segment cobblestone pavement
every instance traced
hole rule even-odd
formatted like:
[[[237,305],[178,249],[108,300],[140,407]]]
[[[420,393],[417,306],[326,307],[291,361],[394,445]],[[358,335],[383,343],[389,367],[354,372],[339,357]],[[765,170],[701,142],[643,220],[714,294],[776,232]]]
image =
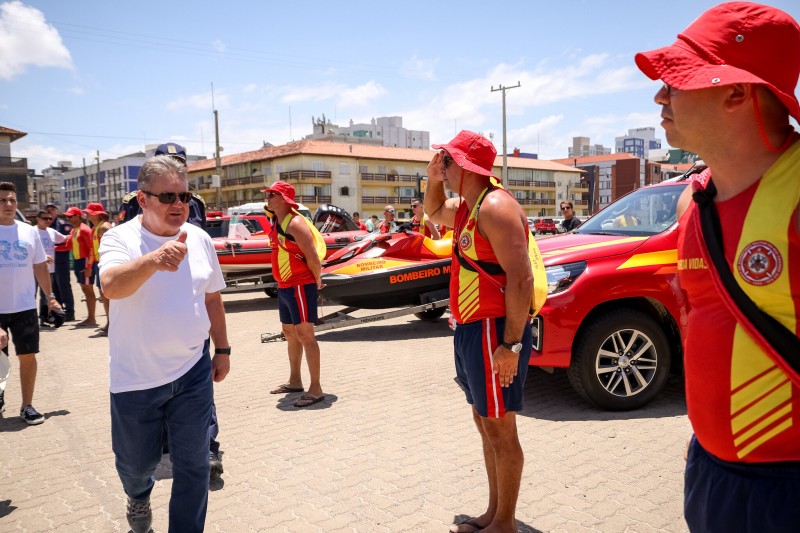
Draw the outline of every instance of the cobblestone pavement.
[[[288,378],[288,365],[284,343],[260,343],[260,333],[279,329],[276,301],[256,292],[225,296],[232,351],[232,374],[215,388],[225,473],[210,489],[207,531],[365,532],[446,531],[452,521],[483,512],[488,495],[479,440],[461,391],[453,380],[452,337],[444,319],[426,323],[409,316],[355,328],[325,332],[319,336],[326,401],[303,410],[291,406],[297,395],[277,396],[267,392]],[[524,410],[517,418],[526,461],[517,513],[519,532],[685,532],[682,516],[682,454],[689,431],[682,380],[672,377],[663,396],[649,406],[633,413],[606,413],[588,406],[573,393],[562,370],[552,375],[537,369],[528,374]],[[110,441],[107,356],[107,339],[69,324],[59,330],[43,332],[34,406],[48,418],[41,426],[28,427],[18,419],[19,385],[15,356],[6,393],[7,410],[0,418],[0,531],[127,532],[124,495],[114,467]],[[166,532],[168,499],[171,488],[169,461],[162,460],[152,497],[155,532]],[[85,304],[77,303],[79,319]]]

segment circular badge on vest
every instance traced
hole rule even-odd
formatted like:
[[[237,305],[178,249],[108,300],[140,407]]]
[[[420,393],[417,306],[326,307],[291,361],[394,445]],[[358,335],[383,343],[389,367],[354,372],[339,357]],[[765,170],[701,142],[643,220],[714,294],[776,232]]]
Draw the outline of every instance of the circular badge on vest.
[[[779,251],[772,243],[765,241],[754,241],[745,247],[739,257],[738,264],[738,271],[742,278],[752,285],[760,286],[767,285],[773,282],[778,278],[782,271],[783,261]]]
[[[461,236],[459,240],[459,245],[462,250],[466,250],[470,248],[472,244],[472,239],[470,234],[465,232]]]

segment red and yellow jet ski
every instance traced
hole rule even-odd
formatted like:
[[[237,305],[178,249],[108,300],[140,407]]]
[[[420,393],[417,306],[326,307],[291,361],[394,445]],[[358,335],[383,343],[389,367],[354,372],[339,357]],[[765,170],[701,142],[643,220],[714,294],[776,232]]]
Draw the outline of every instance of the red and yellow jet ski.
[[[320,293],[324,298],[340,305],[357,308],[374,309],[392,308],[417,305],[447,298],[451,264],[452,238],[434,240],[410,230],[410,225],[401,225],[394,233],[372,234],[334,253],[325,261],[322,271],[322,280],[325,286]]]

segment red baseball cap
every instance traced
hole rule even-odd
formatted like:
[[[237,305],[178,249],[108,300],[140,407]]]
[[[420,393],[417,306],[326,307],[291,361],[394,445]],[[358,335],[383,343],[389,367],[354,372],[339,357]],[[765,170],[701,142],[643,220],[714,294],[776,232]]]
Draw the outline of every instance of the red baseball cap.
[[[87,208],[81,210],[88,214],[93,215],[105,215],[109,214],[105,210],[103,204],[96,202],[92,202],[87,205]]]
[[[69,207],[64,213],[64,216],[68,217],[73,216],[81,216],[82,218],[82,210],[75,206],[71,206],[73,207]]]
[[[262,190],[260,192],[268,193],[273,192],[281,195],[286,202],[293,208],[295,209],[299,207],[295,200],[295,194],[296,196],[295,188],[289,183],[282,181],[276,181],[270,188]]]
[[[456,164],[466,170],[483,176],[496,177],[492,172],[497,153],[492,143],[482,135],[463,129],[456,137],[446,144],[440,145],[434,144],[431,148],[446,150]]]
[[[681,90],[693,90],[742,83],[762,84],[768,87],[788,109],[790,115],[800,122],[800,105],[794,93],[800,74],[800,26],[790,15],[774,7],[748,2],[731,2],[718,5],[706,11],[684,30],[673,45],[635,55],[635,62],[642,72],[653,80],[662,79],[666,84]]]

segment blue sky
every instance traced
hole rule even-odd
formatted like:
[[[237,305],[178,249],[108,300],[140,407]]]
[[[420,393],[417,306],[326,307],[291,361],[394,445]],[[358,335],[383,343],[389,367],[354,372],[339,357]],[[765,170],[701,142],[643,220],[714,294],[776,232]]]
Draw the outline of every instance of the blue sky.
[[[39,171],[62,160],[91,161],[98,149],[103,160],[141,150],[144,144],[173,140],[186,145],[190,153],[212,156],[214,140],[211,87],[213,81],[223,155],[260,148],[263,140],[278,145],[310,135],[312,117],[324,116],[341,125],[369,121],[372,117],[402,115],[405,128],[430,131],[431,143],[447,142],[461,128],[492,134],[499,152],[502,146],[502,98],[490,86],[522,84],[507,93],[507,145],[548,158],[566,157],[572,136],[589,135],[592,142],[613,147],[615,137],[634,127],[654,126],[664,141],[653,96],[659,85],[638,72],[632,59],[635,52],[667,45],[700,13],[718,2],[678,0],[658,2],[560,0],[556,2],[518,1],[330,1],[118,2],[86,0],[0,2],[0,124],[30,133],[12,145],[12,156],[29,158],[29,166]],[[780,0],[771,3],[800,20],[800,2]]]

